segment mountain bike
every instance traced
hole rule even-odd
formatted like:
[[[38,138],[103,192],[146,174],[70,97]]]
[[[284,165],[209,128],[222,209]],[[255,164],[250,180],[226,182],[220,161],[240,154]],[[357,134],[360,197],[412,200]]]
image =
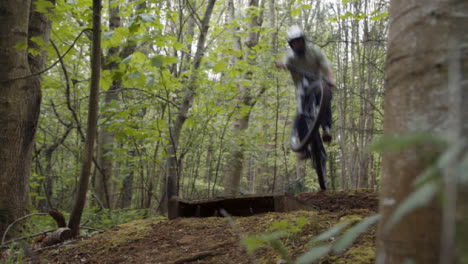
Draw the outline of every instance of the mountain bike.
[[[325,111],[325,107],[329,102],[330,98],[328,86],[331,87],[329,81],[324,78],[312,73],[304,71],[291,65],[286,65],[287,69],[301,76],[301,81],[298,85],[297,89],[298,109],[291,132],[290,141],[291,149],[296,152],[305,151],[307,158],[311,158],[313,167],[316,171],[321,190],[327,190],[327,185],[326,167],[327,155],[319,131],[319,127]],[[300,125],[302,129],[299,129]]]

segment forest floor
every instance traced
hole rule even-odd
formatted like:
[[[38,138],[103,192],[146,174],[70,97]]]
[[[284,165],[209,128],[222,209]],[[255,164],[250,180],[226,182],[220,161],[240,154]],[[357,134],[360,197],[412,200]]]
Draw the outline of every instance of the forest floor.
[[[314,237],[345,220],[356,222],[377,212],[378,201],[376,193],[368,190],[351,191],[302,193],[295,197],[321,209],[317,211],[298,211],[286,213],[271,212],[247,217],[239,217],[225,218],[218,217],[202,218],[180,218],[168,221],[162,218],[153,218],[142,220],[138,220],[109,229],[87,238],[82,238],[49,250],[45,250],[33,258],[33,263],[178,263],[284,263],[277,252],[270,248],[261,248],[249,255],[244,247],[239,244],[242,237],[258,234],[264,234],[272,231],[272,227],[294,230],[294,226],[299,226],[296,220],[300,218],[307,220],[305,225],[281,238],[282,243],[286,246],[289,256],[294,260],[314,246],[308,242]],[[359,236],[349,249],[338,255],[328,255],[321,259],[319,263],[375,263],[375,225]]]

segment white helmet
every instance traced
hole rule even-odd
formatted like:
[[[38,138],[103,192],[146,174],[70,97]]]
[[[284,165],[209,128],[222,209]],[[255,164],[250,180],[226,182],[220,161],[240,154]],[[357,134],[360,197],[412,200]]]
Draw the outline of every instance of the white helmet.
[[[287,35],[286,37],[289,44],[292,40],[301,38],[304,39],[304,34],[301,28],[297,25],[292,25],[294,26],[289,27],[287,31]]]

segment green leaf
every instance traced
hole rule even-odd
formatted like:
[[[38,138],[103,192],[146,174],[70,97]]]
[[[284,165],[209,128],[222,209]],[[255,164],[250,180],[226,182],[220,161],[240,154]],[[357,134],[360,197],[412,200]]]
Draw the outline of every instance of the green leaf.
[[[216,73],[222,72],[227,70],[227,67],[228,63],[226,62],[218,62],[213,66],[212,70]]]
[[[154,22],[157,18],[156,16],[149,14],[141,14],[140,16],[143,21],[150,23],[154,23]]]
[[[141,52],[137,51],[132,54],[132,64],[140,65],[144,64],[144,63],[146,60],[147,59],[146,54],[145,54]]]
[[[36,37],[31,37],[30,40],[35,43],[40,47],[43,47],[45,44],[44,40],[40,37],[38,36],[34,36]]]
[[[244,86],[249,87],[251,86],[251,81],[245,79],[241,81],[240,84]]]
[[[435,182],[428,182],[420,187],[409,195],[397,208],[393,213],[388,221],[385,226],[385,230],[389,231],[392,226],[402,219],[402,218],[415,209],[420,208],[425,206],[433,199],[439,188]]]
[[[286,220],[280,220],[282,221],[277,221],[272,224],[271,229],[271,230],[275,230],[284,231],[288,230],[289,226],[290,226],[287,222]]]
[[[376,214],[368,217],[358,223],[352,227],[341,236],[339,240],[335,241],[337,242],[333,244],[333,250],[336,254],[343,251],[347,248],[351,246],[358,236],[367,230],[370,226],[374,224],[379,220],[380,216],[380,214]]]
[[[108,40],[113,36],[114,32],[115,31],[108,31],[107,33],[106,31],[103,35],[103,40]]]
[[[384,136],[377,140],[372,143],[371,148],[372,151],[382,152],[385,151],[400,151],[408,149],[412,147],[420,147],[427,144],[428,145],[435,146],[439,148],[445,148],[448,144],[446,140],[441,137],[437,135],[426,133],[407,133],[409,134],[394,135]]]
[[[139,79],[137,78],[141,77],[141,72],[139,71],[135,71],[133,72],[127,76],[131,79]]]
[[[19,52],[27,49],[28,45],[27,46],[27,42],[24,41],[24,42],[17,43],[14,47],[16,50],[17,51]]]
[[[468,183],[468,154],[465,154],[465,155],[461,162],[460,161],[460,166],[458,166],[458,170],[459,180],[461,184],[465,184]]]
[[[293,8],[291,11],[291,15],[292,17],[296,17],[300,15],[301,11],[301,9],[299,8]]]
[[[247,248],[247,252],[250,254],[254,252],[257,249],[263,246],[264,246],[264,240],[259,237],[255,236],[250,236],[242,240],[241,245]]]
[[[312,242],[317,243],[315,242],[319,242],[326,241],[340,233],[340,232],[352,222],[349,221],[345,221],[341,223],[340,223],[329,229],[313,239]]]
[[[297,259],[295,263],[298,264],[306,264],[315,262],[329,253],[331,249],[331,245],[325,245],[327,246],[323,246],[315,247],[308,251]]]
[[[122,60],[121,63],[128,65],[130,62],[132,58],[132,55],[129,55],[129,56]]]
[[[133,34],[139,31],[141,24],[139,21],[135,21],[133,22],[128,26],[129,30],[130,33]]]
[[[466,151],[467,143],[466,141],[462,141],[457,144],[452,144],[440,157],[437,163],[437,166],[441,169],[445,169],[452,165],[457,159],[460,156]]]
[[[176,42],[173,43],[172,46],[174,49],[179,50],[186,50],[187,48],[185,44],[181,43],[176,41]]]
[[[103,43],[102,42],[103,48],[106,48],[117,47],[121,45],[122,41],[128,37],[130,33],[129,29],[125,27],[119,27],[114,30],[113,34],[107,34],[109,35],[104,34]]]
[[[162,55],[158,55],[154,57],[151,60],[152,67],[153,66],[159,68],[160,68],[164,65],[162,57],[163,57]]]
[[[347,12],[343,15],[340,16],[341,19],[346,19],[352,17],[354,17],[354,13],[353,15],[352,13],[348,11],[349,12]]]
[[[303,217],[299,217],[296,221],[296,226],[300,229],[301,229],[306,225],[308,221],[307,218]]]
[[[388,12],[383,12],[379,14],[371,17],[371,20],[376,21],[381,19],[384,18],[388,17]]]
[[[47,0],[38,0],[34,2],[34,3],[36,7],[35,11],[41,13],[48,13],[54,9],[55,7],[53,3],[51,1]]]
[[[284,236],[284,232],[278,231],[280,232],[275,232],[271,233],[263,234],[259,236],[250,236],[242,240],[241,243],[242,246],[246,247],[249,254],[256,250],[257,249],[265,246],[271,244],[271,242],[279,240],[280,238]]]
[[[427,168],[414,180],[413,185],[414,186],[419,186],[424,184],[435,179],[439,176],[440,176],[440,169],[436,166],[431,166]]]
[[[33,48],[28,48],[28,53],[32,55],[32,56],[36,56],[41,55],[41,51]]]
[[[107,91],[112,83],[112,75],[111,71],[107,70],[103,70],[101,76],[100,85],[103,91]]]
[[[117,70],[113,72],[112,75],[112,79],[115,81],[121,81],[123,79],[124,73],[123,71]]]

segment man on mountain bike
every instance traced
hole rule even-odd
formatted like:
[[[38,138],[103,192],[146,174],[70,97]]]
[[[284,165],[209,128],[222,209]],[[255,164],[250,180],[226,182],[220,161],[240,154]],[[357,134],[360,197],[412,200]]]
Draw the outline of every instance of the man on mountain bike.
[[[323,52],[319,48],[314,45],[307,43],[303,32],[298,25],[294,25],[289,28],[287,32],[287,40],[291,48],[285,54],[282,61],[276,62],[276,67],[285,69],[287,65],[290,65],[301,70],[312,73],[320,77],[325,77],[329,82],[331,86],[335,86],[335,82],[333,74],[331,70],[329,61]],[[325,105],[325,110],[324,115],[321,121],[321,125],[323,130],[322,137],[325,142],[329,142],[333,139],[330,130],[332,123],[332,114],[330,100],[328,105]],[[300,75],[291,71],[290,72],[295,85],[298,86],[302,80]],[[299,137],[303,138],[307,131],[303,131],[307,129],[304,125],[299,125],[298,130]],[[331,99],[331,87],[325,84],[323,87],[330,90],[330,99]],[[306,153],[302,153],[302,158],[306,158]]]

